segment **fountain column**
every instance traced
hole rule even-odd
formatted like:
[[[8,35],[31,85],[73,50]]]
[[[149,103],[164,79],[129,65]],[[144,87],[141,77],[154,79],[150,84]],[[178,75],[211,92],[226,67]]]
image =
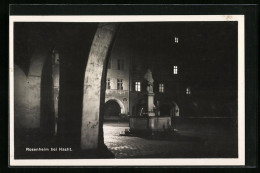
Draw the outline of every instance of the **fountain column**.
[[[147,104],[148,111],[147,109],[148,113],[148,116],[155,116],[154,107],[155,107],[154,104],[154,95],[155,95],[153,91],[153,83],[154,81],[152,77],[152,71],[151,73],[150,69],[148,69],[144,77],[148,82],[147,90],[148,94],[147,93],[148,97],[148,102],[147,100],[148,106]]]

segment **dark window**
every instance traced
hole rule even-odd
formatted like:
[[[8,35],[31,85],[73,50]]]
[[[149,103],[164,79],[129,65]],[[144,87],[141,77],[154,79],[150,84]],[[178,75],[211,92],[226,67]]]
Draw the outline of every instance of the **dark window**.
[[[106,83],[106,89],[111,89],[111,87],[110,78],[107,78]]]
[[[123,90],[123,80],[121,79],[117,79],[117,90]]]

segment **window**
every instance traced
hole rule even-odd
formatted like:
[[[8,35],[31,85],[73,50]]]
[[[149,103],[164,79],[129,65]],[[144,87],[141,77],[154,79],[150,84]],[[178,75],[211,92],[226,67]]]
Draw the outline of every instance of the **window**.
[[[140,92],[141,90],[141,82],[135,82],[135,91],[136,91]]]
[[[164,84],[160,83],[159,86],[159,91],[160,93],[164,93]]]
[[[186,93],[187,95],[191,94],[190,88],[188,88],[190,87],[186,88]]]
[[[178,66],[173,66],[173,74],[178,74]]]
[[[117,69],[120,70],[124,70],[124,60],[120,59],[118,59],[117,62]]]
[[[174,39],[175,43],[178,43],[178,37],[175,37]]]
[[[117,79],[117,90],[123,90],[123,80],[121,79]]]
[[[106,89],[111,89],[111,87],[110,78],[107,78],[106,83]]]

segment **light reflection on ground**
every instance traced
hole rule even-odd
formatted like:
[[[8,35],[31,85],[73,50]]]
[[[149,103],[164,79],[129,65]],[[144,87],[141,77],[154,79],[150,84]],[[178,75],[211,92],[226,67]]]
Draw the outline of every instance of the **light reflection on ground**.
[[[128,123],[122,122],[108,123],[104,123],[103,127],[104,129],[104,140],[106,145],[111,152],[113,152],[116,158],[193,158],[200,158],[206,157],[210,158],[225,157],[235,157],[237,152],[236,151],[237,146],[236,141],[236,135],[234,135],[235,132],[233,126],[232,128],[233,121],[229,119],[222,119],[218,120],[210,120],[206,122],[205,120],[198,120],[203,122],[203,123],[193,120],[190,122],[181,123],[183,122],[178,123],[177,128],[182,137],[174,137],[171,139],[163,139],[159,140],[134,136],[119,136],[120,132],[124,131],[129,128]]]

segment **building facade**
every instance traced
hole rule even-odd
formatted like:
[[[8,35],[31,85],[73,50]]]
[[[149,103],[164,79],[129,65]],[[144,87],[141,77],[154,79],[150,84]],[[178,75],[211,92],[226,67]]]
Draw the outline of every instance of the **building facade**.
[[[113,53],[110,58],[108,63],[107,70],[106,86],[105,105],[105,117],[104,115],[105,120],[114,119],[124,118],[127,115],[129,115],[129,60],[128,58],[124,56],[120,56],[116,53]]]
[[[128,58],[123,56],[122,57],[116,56],[112,54],[108,63],[106,83],[106,94],[105,101],[106,105],[104,118],[107,120],[126,119],[128,115],[137,116],[142,116],[139,111],[143,108],[145,113],[147,102],[147,82],[144,76],[149,67],[137,57]],[[152,68],[152,72],[154,80],[153,90],[155,94],[154,101],[155,106],[156,110],[156,115],[161,116],[179,116],[179,108],[175,100],[178,96],[180,85],[178,81],[178,69],[177,71],[178,66],[173,66],[171,71],[170,69],[161,70],[164,69],[162,65],[157,66]]]
[[[153,89],[155,94],[154,100],[156,115],[161,116],[179,116],[178,98],[181,92],[180,89],[182,88],[180,80],[183,76],[180,76],[178,69],[178,64],[173,61],[170,62],[160,61],[164,58],[154,58],[150,59],[145,53],[141,54],[132,50],[123,44],[125,40],[120,39],[116,41],[115,47],[112,51],[107,67],[106,89],[105,104],[105,114],[104,119],[106,120],[127,119],[127,115],[136,116],[140,116],[140,111],[143,107],[145,113],[147,102],[147,82],[144,76],[148,69],[152,70],[152,75],[154,79]]]
[[[173,67],[178,68],[178,66],[173,66],[168,63],[169,67],[164,64],[157,63],[156,59],[151,61],[153,62],[147,65],[138,58],[133,58],[131,62],[132,62],[130,73],[131,74],[130,79],[131,83],[130,88],[130,115],[137,116],[142,116],[143,112],[146,112],[147,107],[146,107],[148,99],[147,92],[147,87],[148,83],[144,76],[148,69],[150,69],[152,73],[153,80],[154,80],[153,84],[154,100],[155,115],[160,116],[179,116],[179,108],[176,100],[180,92],[180,84],[178,76],[178,72],[174,71]],[[139,110],[143,109],[142,112]]]

